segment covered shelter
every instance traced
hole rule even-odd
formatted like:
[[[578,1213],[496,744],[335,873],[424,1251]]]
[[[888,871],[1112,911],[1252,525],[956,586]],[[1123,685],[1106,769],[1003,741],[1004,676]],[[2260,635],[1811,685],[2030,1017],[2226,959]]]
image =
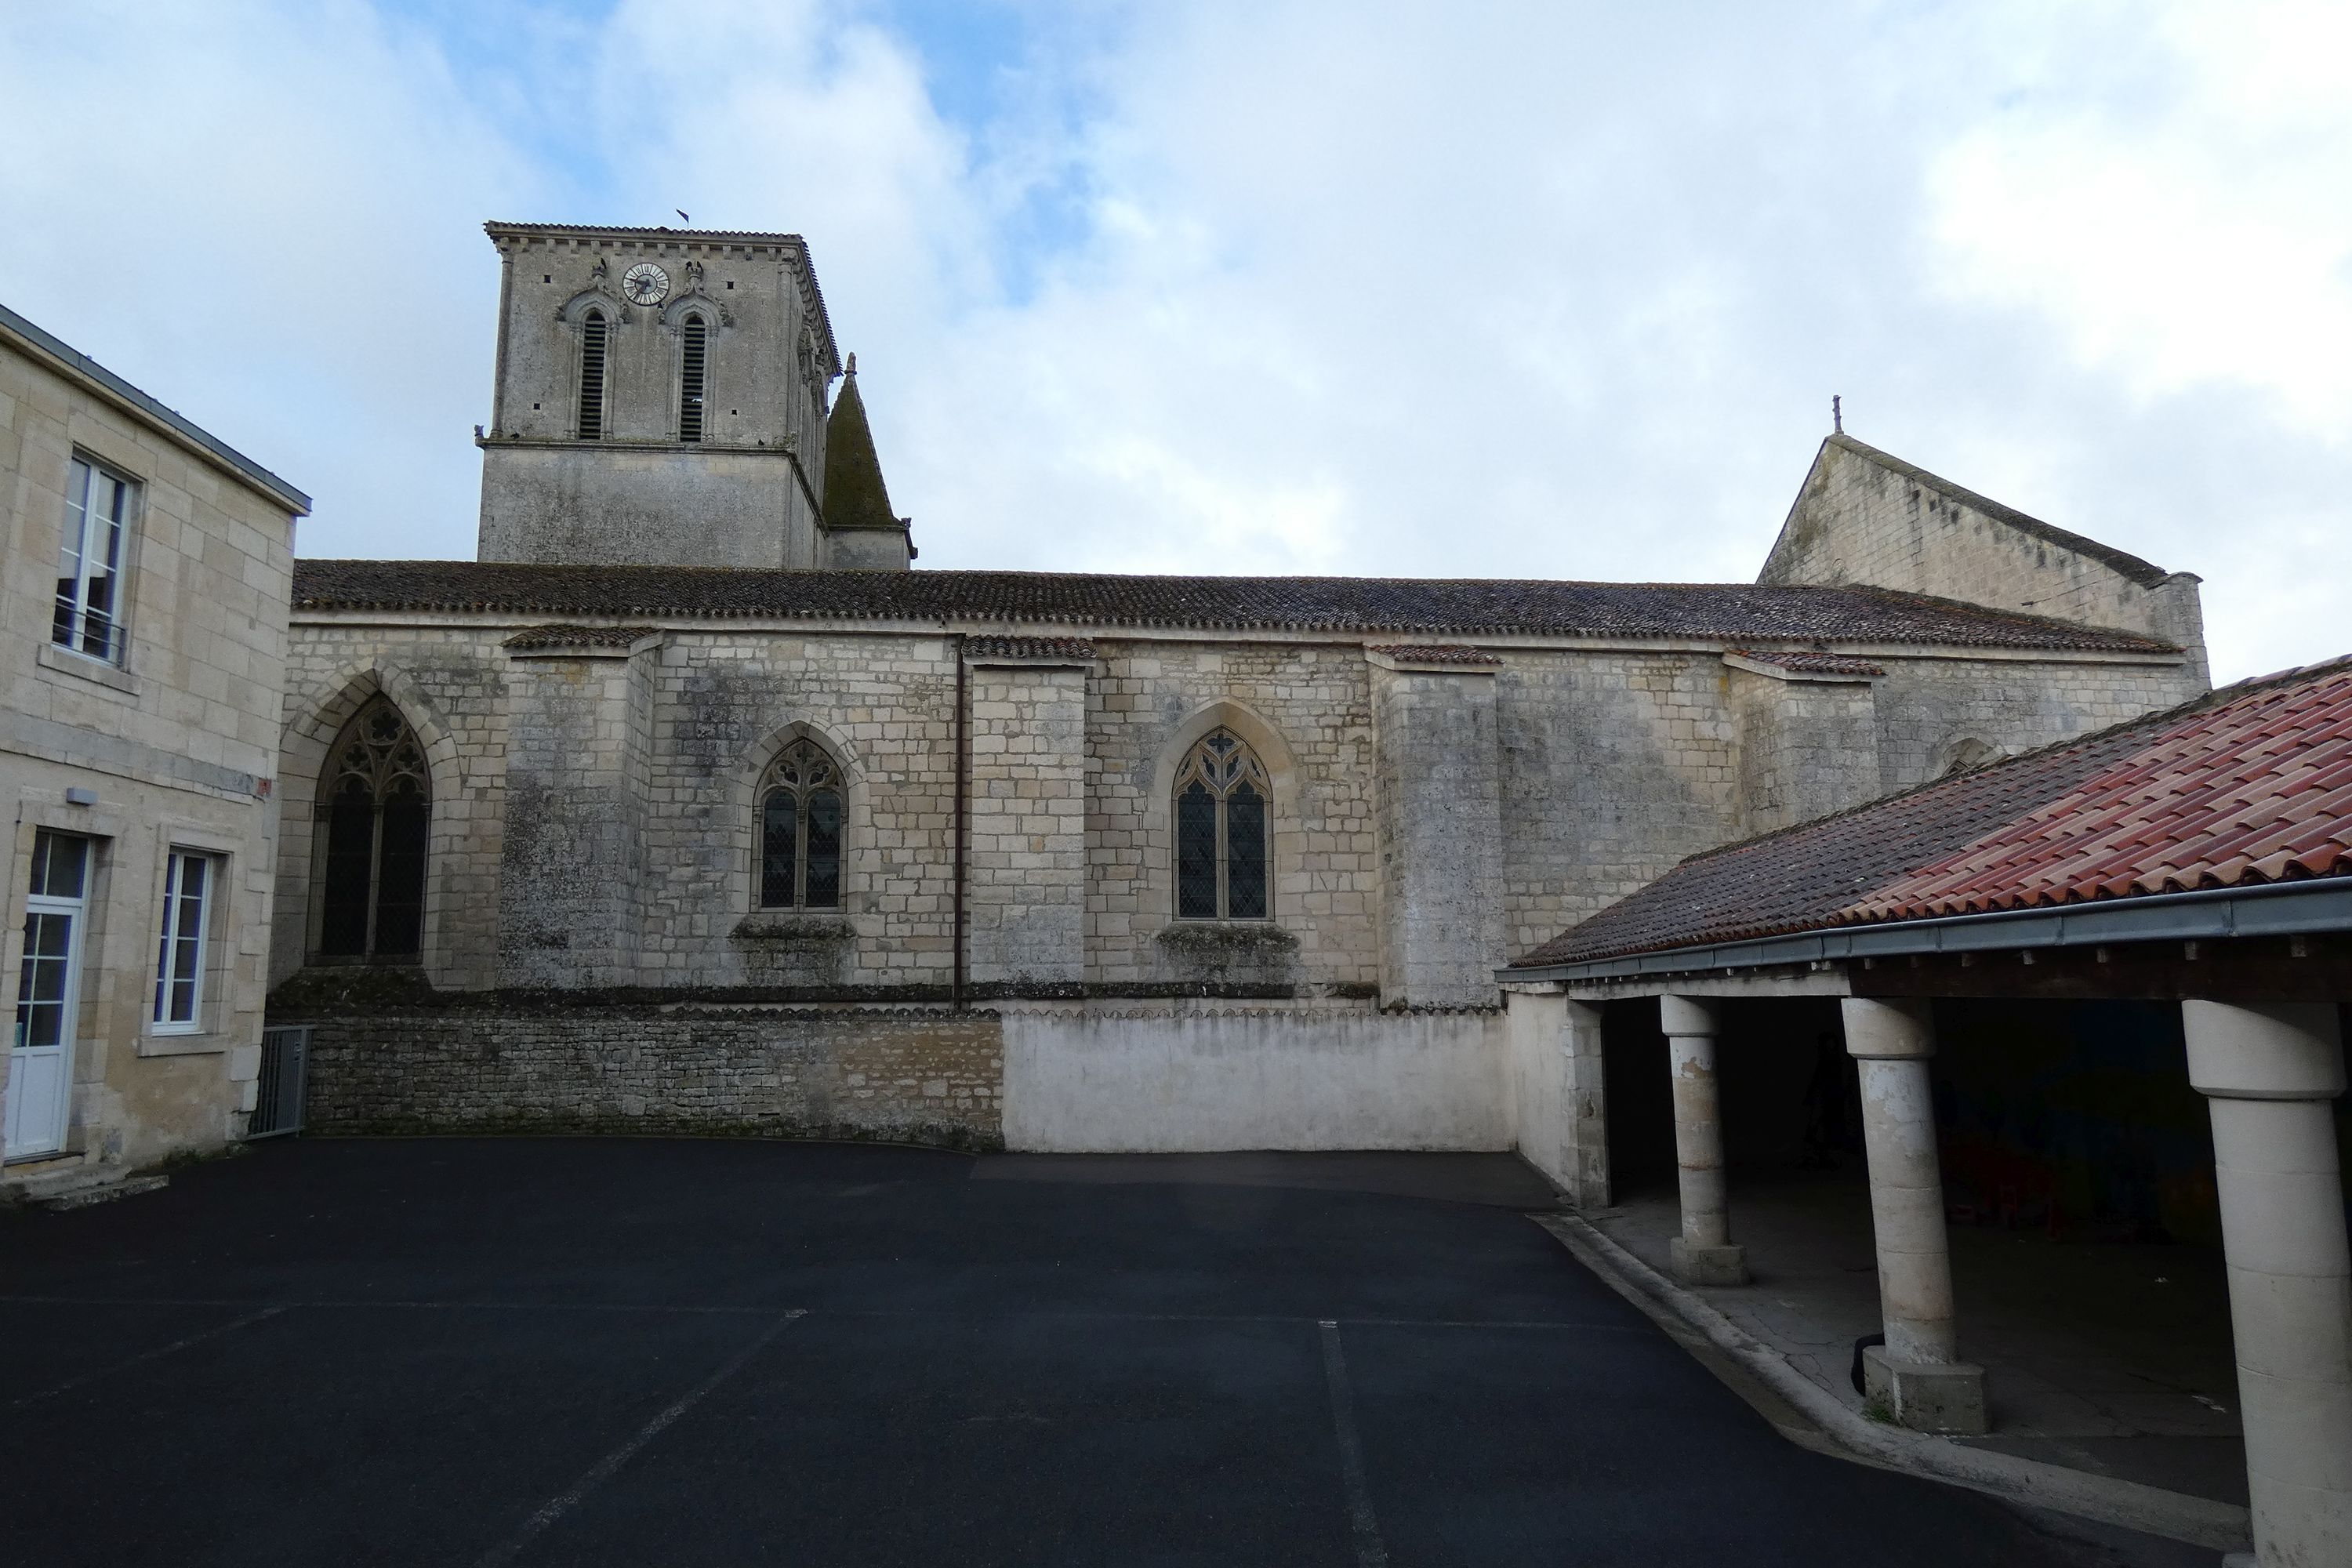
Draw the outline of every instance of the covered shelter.
[[[1764,1000],[1835,1020],[1855,1068],[1885,1342],[1866,1352],[1868,1393],[1897,1422],[1929,1430],[1983,1432],[1988,1408],[1983,1371],[1963,1356],[1948,1230],[1954,1212],[2039,1202],[2054,1229],[2066,1197],[2057,1182],[2034,1194],[2031,1173],[2053,1169],[2048,1053],[2030,1043],[2032,1008],[2101,1007],[2111,1047],[2202,1096],[2210,1137],[2187,1172],[2178,1152],[2122,1158],[2159,1140],[2130,1137],[2089,1151],[2106,1210],[2189,1226],[2201,1194],[2224,1256],[2256,1546],[2263,1563],[2352,1563],[2352,1294],[2339,1140],[2344,1003],[2352,998],[2352,658],[2229,687],[2168,711],[1943,779],[1867,805],[1700,855],[1501,970],[1517,1033],[1556,1032],[1566,1104],[1553,1148],[1528,1151],[1584,1205],[1612,1200],[1610,1035],[1633,1032],[1671,1063],[1673,1151],[1682,1219],[1672,1264],[1686,1284],[1733,1284],[1748,1275],[1725,1165],[1725,1122],[1739,1116],[1717,1070]],[[2137,1079],[2075,1079],[2093,1112],[2126,1119]],[[1990,1152],[2010,1157],[1996,1191],[1982,1174]]]

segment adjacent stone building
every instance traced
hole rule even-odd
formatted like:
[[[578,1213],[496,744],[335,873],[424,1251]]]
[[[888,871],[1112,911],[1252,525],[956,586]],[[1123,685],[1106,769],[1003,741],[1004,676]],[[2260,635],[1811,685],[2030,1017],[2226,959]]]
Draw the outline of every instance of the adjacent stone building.
[[[299,563],[281,760],[285,827],[271,965],[280,1016],[318,1028],[316,1116],[346,1125],[765,1125],[1065,1148],[1510,1146],[1515,1112],[1495,968],[1701,849],[2180,701],[2206,685],[2194,583],[2001,508],[1839,436],[1824,445],[1761,583],[1681,585],[920,571],[889,503],[853,373],[827,408],[835,353],[804,245],[794,236],[489,226],[506,277],[478,562]],[[851,1065],[867,1035],[945,1022],[915,1067]],[[750,1100],[692,1090],[714,1071],[761,1073],[747,1029],[773,1065]],[[402,1056],[403,1022],[431,1019],[433,1051]]]
[[[5,1154],[11,1185],[95,1176],[236,1138],[255,1100],[275,863],[274,801],[294,522],[310,504],[301,492],[28,321],[0,309],[0,799],[9,810],[0,962],[15,1026],[5,1072]]]

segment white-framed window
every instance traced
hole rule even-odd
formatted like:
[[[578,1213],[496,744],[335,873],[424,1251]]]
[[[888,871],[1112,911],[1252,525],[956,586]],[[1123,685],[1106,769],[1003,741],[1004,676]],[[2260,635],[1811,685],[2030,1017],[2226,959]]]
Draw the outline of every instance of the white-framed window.
[[[52,629],[52,642],[72,651],[113,664],[122,663],[125,556],[138,494],[138,482],[79,455],[71,461]]]
[[[218,858],[205,852],[173,847],[169,854],[162,906],[162,920],[152,1022],[154,1034],[200,1032],[207,958],[209,917],[219,877]]]

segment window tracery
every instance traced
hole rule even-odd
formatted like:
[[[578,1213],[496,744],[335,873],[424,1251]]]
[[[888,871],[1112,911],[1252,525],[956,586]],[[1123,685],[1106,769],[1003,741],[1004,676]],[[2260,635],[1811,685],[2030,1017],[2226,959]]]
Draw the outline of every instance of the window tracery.
[[[370,700],[346,726],[331,752],[320,798],[326,828],[319,952],[322,956],[394,959],[413,957],[421,952],[431,788],[423,747],[398,708],[381,695]]]
[[[762,909],[835,910],[840,908],[844,814],[841,772],[836,762],[815,742],[803,738],[786,746],[769,766],[760,788],[760,849],[759,903]]]
[[[1174,788],[1177,918],[1188,920],[1262,920],[1269,918],[1267,832],[1267,804],[1271,792],[1265,769],[1248,747],[1228,730],[1220,727],[1193,745],[1175,776]]]

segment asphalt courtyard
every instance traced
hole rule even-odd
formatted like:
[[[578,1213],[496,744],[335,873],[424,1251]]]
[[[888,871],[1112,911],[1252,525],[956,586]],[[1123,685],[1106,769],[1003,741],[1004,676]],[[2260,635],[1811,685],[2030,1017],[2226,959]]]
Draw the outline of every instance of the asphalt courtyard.
[[[1986,1498],[1820,1456],[1790,1443],[1525,1216],[1544,1190],[1507,1157],[1357,1156],[1144,1161],[979,1159],[901,1148],[717,1141],[292,1141],[183,1173],[166,1191],[88,1210],[0,1215],[0,1536],[12,1563],[1147,1564],[2075,1564],[2116,1561]]]

